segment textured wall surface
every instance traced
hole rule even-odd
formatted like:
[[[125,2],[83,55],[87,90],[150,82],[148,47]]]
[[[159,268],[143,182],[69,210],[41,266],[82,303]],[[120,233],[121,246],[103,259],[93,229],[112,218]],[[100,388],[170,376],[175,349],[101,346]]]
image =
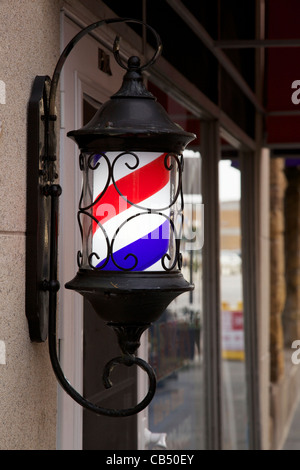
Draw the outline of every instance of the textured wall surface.
[[[57,384],[49,361],[47,344],[32,344],[29,339],[27,322],[25,314],[25,248],[26,214],[26,147],[27,105],[35,75],[51,75],[59,55],[59,42],[60,26],[59,17],[61,0],[1,0],[0,5],[0,149],[0,346],[0,450],[47,449],[56,449],[56,396]]]
[[[284,349],[283,338],[282,315],[286,298],[285,273],[284,238],[284,233],[285,229],[284,222],[284,195],[286,186],[286,182],[284,174],[284,165],[285,163],[283,159],[272,159],[270,166],[270,254],[271,258],[270,269],[271,282],[270,289],[270,350],[271,372],[271,381],[276,382],[281,378],[284,372]]]

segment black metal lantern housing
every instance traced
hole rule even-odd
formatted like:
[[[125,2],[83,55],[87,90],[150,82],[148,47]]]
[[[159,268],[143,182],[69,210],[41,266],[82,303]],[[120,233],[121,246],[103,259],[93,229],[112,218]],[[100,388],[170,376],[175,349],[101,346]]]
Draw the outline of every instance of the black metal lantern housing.
[[[183,277],[180,270],[181,266],[180,241],[182,231],[183,211],[182,184],[183,158],[182,153],[186,146],[196,136],[186,132],[172,121],[165,111],[143,84],[142,71],[156,60],[161,50],[160,40],[156,32],[147,25],[154,34],[157,42],[157,50],[152,60],[142,67],[138,57],[130,57],[126,66],[119,57],[119,37],[114,43],[114,55],[120,66],[126,69],[121,89],[101,107],[90,122],[80,129],[67,133],[79,146],[79,166],[83,176],[83,184],[78,213],[78,221],[83,245],[77,256],[79,270],[74,278],[64,286],[81,294],[91,303],[96,313],[116,331],[123,356],[113,359],[106,365],[103,376],[104,386],[110,387],[109,375],[111,368],[117,364],[131,365],[135,363],[147,372],[150,382],[149,391],[143,402],[128,410],[106,410],[89,403],[68,384],[60,368],[56,353],[55,336],[55,315],[51,315],[51,311],[55,310],[56,296],[59,284],[56,278],[57,250],[57,235],[53,231],[57,221],[59,186],[51,181],[43,182],[43,197],[51,196],[52,206],[50,230],[52,234],[52,268],[49,281],[44,282],[42,289],[49,292],[49,345],[53,368],[64,389],[83,406],[97,413],[112,416],[126,416],[136,413],[148,405],[155,391],[155,375],[149,364],[135,356],[142,333],[162,314],[173,299],[180,294],[194,288]],[[96,23],[79,33],[66,49],[58,63],[52,82],[55,91],[61,68],[74,43],[93,28],[116,21],[141,22],[130,19],[114,19]],[[53,118],[52,90],[48,115],[47,134],[51,129]],[[53,159],[48,153],[46,176],[53,175]],[[56,140],[50,137],[50,148]]]

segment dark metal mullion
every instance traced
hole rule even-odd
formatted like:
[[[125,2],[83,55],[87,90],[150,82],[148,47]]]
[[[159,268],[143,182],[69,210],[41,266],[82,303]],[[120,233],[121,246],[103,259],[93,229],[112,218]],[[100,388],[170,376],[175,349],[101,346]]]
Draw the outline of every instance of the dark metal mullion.
[[[258,254],[256,206],[255,194],[256,182],[256,173],[255,156],[253,152],[241,152],[240,156],[241,166],[241,219],[242,241],[243,297],[244,313],[245,360],[247,392],[248,428],[249,450],[261,450],[261,442],[260,409],[259,388],[259,372],[258,341],[258,308],[257,301],[258,297],[257,286],[257,267],[256,262]]]
[[[205,401],[204,405],[205,413],[205,449],[210,450],[220,450],[222,446],[222,412],[221,389],[222,384],[221,365],[220,284],[220,260],[219,201],[219,180],[218,171],[220,155],[220,134],[218,121],[201,121],[201,145],[202,167],[202,193],[204,208],[204,231],[203,262],[203,331],[204,353],[204,393]]]

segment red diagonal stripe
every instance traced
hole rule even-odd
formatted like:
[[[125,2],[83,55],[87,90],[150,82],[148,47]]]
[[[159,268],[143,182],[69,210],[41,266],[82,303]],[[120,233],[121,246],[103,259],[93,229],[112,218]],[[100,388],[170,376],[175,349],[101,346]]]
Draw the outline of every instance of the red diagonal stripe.
[[[170,172],[166,167],[164,162],[166,154],[162,154],[157,159],[125,176],[117,181],[116,184],[121,194],[125,196],[127,200],[131,201],[132,203],[137,204],[146,199],[160,190],[169,182]],[[93,208],[93,216],[102,223],[105,222],[130,207],[130,204],[121,197],[113,184],[111,184],[103,195]],[[97,224],[94,222],[93,233],[97,230]]]

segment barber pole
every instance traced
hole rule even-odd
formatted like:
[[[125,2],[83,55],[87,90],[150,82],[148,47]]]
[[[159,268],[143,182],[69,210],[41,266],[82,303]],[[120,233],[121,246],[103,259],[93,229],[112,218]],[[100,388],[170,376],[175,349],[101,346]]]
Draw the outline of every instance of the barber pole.
[[[104,154],[93,155],[93,194],[92,217],[93,221],[92,238],[93,265],[98,269],[113,271],[160,271],[164,269],[160,259],[168,252],[170,241],[170,201],[174,187],[171,183],[173,173],[171,163],[172,158],[165,153],[153,152],[108,152]]]

